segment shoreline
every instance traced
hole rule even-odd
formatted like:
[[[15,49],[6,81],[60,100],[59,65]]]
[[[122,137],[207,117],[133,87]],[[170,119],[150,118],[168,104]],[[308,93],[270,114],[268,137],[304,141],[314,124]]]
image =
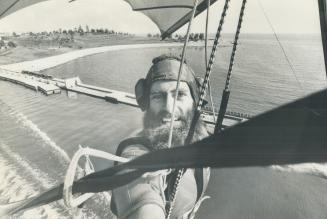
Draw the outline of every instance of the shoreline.
[[[23,70],[28,71],[37,72],[57,66],[79,58],[85,57],[91,55],[112,51],[124,50],[131,49],[152,48],[163,47],[178,47],[184,45],[180,43],[149,43],[147,44],[137,44],[117,45],[97,47],[84,49],[80,50],[76,50],[61,54],[33,60],[29,61],[25,61],[11,64],[0,65],[0,68],[7,70],[16,72],[20,72]]]

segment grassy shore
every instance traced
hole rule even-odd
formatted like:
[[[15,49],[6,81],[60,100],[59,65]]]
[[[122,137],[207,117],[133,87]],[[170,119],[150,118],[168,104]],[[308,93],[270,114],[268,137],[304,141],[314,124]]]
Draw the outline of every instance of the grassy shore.
[[[82,36],[74,36],[74,40],[69,42],[61,43],[56,39],[48,37],[38,38],[31,36],[26,36],[12,37],[8,40],[15,42],[16,46],[15,48],[10,48],[6,50],[0,50],[0,65],[10,64],[19,62],[28,61],[51,56],[57,55],[76,50],[105,46],[114,45],[140,44],[147,43],[157,43],[172,42],[170,41],[162,41],[158,38],[152,38],[137,36],[109,35],[101,34],[103,35],[97,35],[90,34]]]

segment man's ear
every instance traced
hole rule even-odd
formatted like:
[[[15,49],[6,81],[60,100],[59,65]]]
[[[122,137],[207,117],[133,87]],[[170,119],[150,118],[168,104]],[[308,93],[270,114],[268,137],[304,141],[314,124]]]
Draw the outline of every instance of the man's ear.
[[[135,86],[135,92],[136,100],[138,104],[142,111],[145,111],[147,108],[148,103],[148,98],[145,96],[147,96],[146,91],[146,80],[142,78],[143,79],[138,80],[138,81]]]

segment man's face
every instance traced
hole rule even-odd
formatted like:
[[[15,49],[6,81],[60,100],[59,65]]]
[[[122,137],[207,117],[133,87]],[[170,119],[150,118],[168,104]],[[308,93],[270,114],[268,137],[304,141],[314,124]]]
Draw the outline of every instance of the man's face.
[[[174,99],[176,91],[176,87],[177,81],[160,80],[153,83],[150,90],[149,101],[149,107],[145,115],[144,119],[144,123],[145,129],[149,130],[149,135],[154,135],[151,137],[156,138],[156,141],[163,141],[167,143],[170,124],[172,117]],[[174,132],[173,141],[175,141],[175,144],[183,144],[187,134],[191,122],[194,114],[194,102],[191,93],[190,89],[186,82],[180,82],[177,100],[176,99],[176,104],[174,120]]]

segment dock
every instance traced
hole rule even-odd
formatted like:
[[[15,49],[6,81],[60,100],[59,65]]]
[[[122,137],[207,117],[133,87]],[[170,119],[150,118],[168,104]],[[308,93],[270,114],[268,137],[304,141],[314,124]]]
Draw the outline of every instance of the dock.
[[[16,72],[5,69],[0,69],[0,80],[8,81],[25,87],[37,91],[39,91],[46,95],[60,94],[62,89],[71,92],[79,93],[101,99],[114,104],[124,104],[135,107],[139,107],[138,106],[135,95],[130,93],[105,88],[92,85],[85,84],[81,81],[79,77],[75,77],[66,79],[56,78],[50,76],[28,71]],[[223,123],[224,128],[232,126],[245,121],[250,118],[246,115],[230,112],[225,115]],[[208,109],[204,109],[201,113],[202,118],[209,126],[214,126],[215,122],[213,116],[213,112]],[[215,113],[215,117],[217,118],[217,113]]]
[[[103,99],[109,102],[114,103],[116,104],[121,103],[133,106],[138,107],[138,104],[137,104],[135,95],[130,93],[114,90],[95,86],[82,83],[78,76],[74,78],[66,79],[65,82],[65,89],[69,91],[73,91],[74,92],[83,94],[94,97]]]
[[[61,93],[61,91],[60,87],[56,86],[56,85],[45,80],[41,80],[37,77],[19,73],[14,72],[6,70],[0,69],[0,79],[24,86],[30,89],[44,93],[46,95],[57,94]]]

